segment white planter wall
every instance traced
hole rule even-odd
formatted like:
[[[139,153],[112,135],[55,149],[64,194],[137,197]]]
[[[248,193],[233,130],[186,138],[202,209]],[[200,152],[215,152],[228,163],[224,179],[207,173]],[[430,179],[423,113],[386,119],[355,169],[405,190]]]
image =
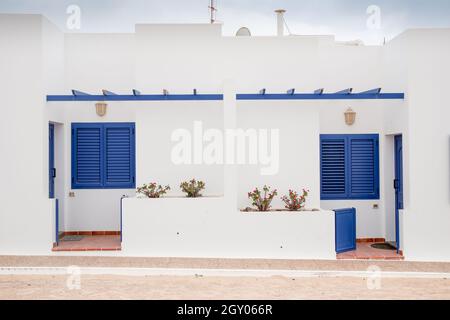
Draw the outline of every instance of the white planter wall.
[[[123,254],[129,256],[174,257],[217,258],[259,258],[282,259],[335,259],[334,226],[334,212],[327,211],[294,213],[290,212],[278,213],[248,213],[226,210],[225,198],[209,198],[189,199],[177,198],[155,199],[134,199],[123,200]]]

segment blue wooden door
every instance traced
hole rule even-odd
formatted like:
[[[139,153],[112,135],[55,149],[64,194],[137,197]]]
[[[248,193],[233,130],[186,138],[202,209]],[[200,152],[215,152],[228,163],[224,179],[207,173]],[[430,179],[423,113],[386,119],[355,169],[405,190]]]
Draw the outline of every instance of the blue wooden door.
[[[356,250],[356,208],[350,208],[346,209],[335,210],[335,236],[336,252],[339,253]]]
[[[55,181],[56,173],[54,155],[54,124],[49,124],[49,198],[54,199],[55,197]]]
[[[396,243],[397,251],[400,252],[400,228],[399,226],[400,222],[399,215],[399,211],[404,208],[403,197],[403,153],[402,136],[400,135],[395,137],[395,178],[394,182],[395,196],[395,221],[396,239]]]

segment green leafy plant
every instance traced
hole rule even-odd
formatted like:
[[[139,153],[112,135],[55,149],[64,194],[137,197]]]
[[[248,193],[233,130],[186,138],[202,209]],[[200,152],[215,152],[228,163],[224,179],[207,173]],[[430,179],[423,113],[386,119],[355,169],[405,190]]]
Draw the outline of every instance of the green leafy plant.
[[[186,193],[188,198],[193,198],[202,197],[201,191],[205,189],[205,183],[202,181],[198,181],[194,179],[192,179],[192,180],[181,183],[180,187],[183,192]]]
[[[289,210],[290,211],[298,211],[304,208],[304,207],[306,203],[306,199],[309,193],[309,190],[303,189],[302,194],[303,195],[300,195],[296,192],[292,190],[289,190],[289,196],[284,196],[280,199],[285,203],[285,208]]]
[[[157,183],[151,183],[149,184],[145,184],[141,187],[137,188],[137,193],[145,196],[149,198],[159,198],[166,194],[169,190],[171,190],[170,186],[166,186],[164,187],[160,185],[157,185]]]
[[[270,191],[271,188],[265,185],[261,191],[257,188],[251,192],[248,193],[248,197],[253,201],[252,205],[256,207],[259,211],[264,212],[268,211],[271,207],[271,203],[276,195],[278,194],[276,189],[272,191]]]

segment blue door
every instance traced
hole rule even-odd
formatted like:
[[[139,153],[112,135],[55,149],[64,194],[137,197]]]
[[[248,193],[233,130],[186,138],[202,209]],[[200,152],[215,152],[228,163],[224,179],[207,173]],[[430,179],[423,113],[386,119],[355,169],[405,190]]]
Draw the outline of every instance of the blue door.
[[[400,250],[400,244],[399,211],[404,208],[403,199],[403,155],[402,136],[400,135],[395,137],[395,178],[394,182],[395,196],[395,220],[396,238],[396,242],[397,252],[401,251]]]
[[[55,181],[56,173],[54,155],[54,136],[55,138],[54,129],[54,124],[49,124],[49,198],[54,199],[55,197]]]
[[[341,253],[356,250],[356,208],[350,208],[346,209],[335,210],[335,238],[336,252]]]

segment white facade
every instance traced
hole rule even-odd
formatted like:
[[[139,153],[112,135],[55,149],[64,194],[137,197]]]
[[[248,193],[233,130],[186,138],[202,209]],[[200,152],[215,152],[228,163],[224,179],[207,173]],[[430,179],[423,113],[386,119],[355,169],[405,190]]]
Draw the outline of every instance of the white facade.
[[[402,248],[408,260],[450,261],[450,148],[450,113],[445,95],[450,73],[450,29],[409,30],[383,47],[337,44],[332,36],[252,37],[222,37],[220,25],[137,25],[134,34],[64,34],[40,15],[0,15],[0,87],[2,91],[1,144],[2,151],[1,168],[0,254],[50,254],[53,239],[53,201],[48,199],[48,122],[56,123],[56,165],[60,173],[56,182],[56,194],[61,206],[60,230],[65,231],[120,231],[120,199],[122,195],[134,196],[134,190],[71,190],[71,151],[70,128],[72,122],[136,122],[137,185],[153,181],[173,186],[171,196],[178,196],[179,182],[194,177],[207,183],[206,196],[226,197],[230,215],[237,215],[237,209],[251,206],[246,193],[256,186],[270,185],[284,194],[290,189],[310,188],[311,193],[307,207],[327,210],[351,207],[357,208],[357,238],[394,238],[393,135],[403,134],[405,209],[402,213]],[[280,172],[273,176],[261,176],[256,166],[176,166],[170,161],[171,133],[178,128],[192,129],[194,121],[202,121],[205,128],[280,128]],[[319,135],[327,133],[378,133],[380,137],[380,200],[348,201],[320,201]],[[255,93],[264,87],[270,92],[282,92],[295,87],[298,92],[311,92],[320,87],[332,92],[352,87],[356,93],[380,86],[384,92],[405,92],[406,100],[270,101],[171,101],[109,102],[107,115],[101,118],[96,115],[93,102],[46,102],[46,95],[69,94],[71,89],[98,94],[104,89],[127,95],[134,88],[146,93],[161,93],[163,88],[172,93],[190,93],[194,87],[201,93],[224,93],[227,97],[239,93]],[[355,125],[347,127],[342,114],[350,107],[358,113]],[[276,228],[290,230],[291,219],[280,220]],[[296,258],[315,258],[312,254],[300,250]],[[278,258],[266,252],[258,256]],[[145,255],[145,251],[133,252],[132,255]],[[273,205],[280,208],[281,202],[277,199]],[[225,252],[221,256],[241,256]],[[187,251],[188,256],[203,255]],[[125,239],[123,254],[128,254]],[[316,258],[331,258],[319,253]],[[167,253],[180,254],[167,248]],[[279,247],[278,239],[272,245]]]

